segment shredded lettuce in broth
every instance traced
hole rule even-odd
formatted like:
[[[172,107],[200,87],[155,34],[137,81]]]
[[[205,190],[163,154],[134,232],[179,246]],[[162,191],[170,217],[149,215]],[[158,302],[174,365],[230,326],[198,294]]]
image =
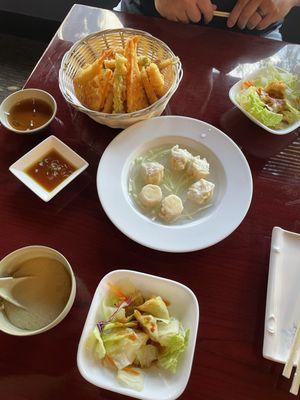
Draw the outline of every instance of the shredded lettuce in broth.
[[[152,149],[145,153],[145,154],[134,159],[129,174],[128,187],[128,191],[133,201],[143,213],[153,221],[164,223],[159,217],[160,205],[150,209],[144,206],[139,199],[139,194],[145,183],[142,178],[140,172],[142,164],[146,162],[158,162],[164,166],[164,176],[163,181],[160,187],[162,191],[163,197],[174,194],[181,198],[184,207],[184,211],[176,221],[177,224],[181,224],[193,219],[201,215],[201,211],[205,210],[213,205],[211,201],[199,206],[199,205],[193,203],[187,199],[187,189],[195,182],[195,178],[188,176],[182,171],[175,171],[170,168],[169,160],[171,153],[171,148],[176,144],[166,144],[166,145]],[[184,147],[193,154],[195,152],[185,146]]]
[[[172,373],[176,373],[181,356],[188,345],[189,335],[189,330],[184,328],[179,320],[169,314],[168,303],[159,296],[146,297],[128,281],[123,280],[117,283],[109,283],[108,291],[102,302],[101,309],[104,319],[96,323],[86,342],[86,349],[92,353],[96,361],[102,363],[103,368],[109,368],[115,373],[120,384],[124,385],[138,391],[143,390],[144,382],[144,370],[153,366],[164,369]]]

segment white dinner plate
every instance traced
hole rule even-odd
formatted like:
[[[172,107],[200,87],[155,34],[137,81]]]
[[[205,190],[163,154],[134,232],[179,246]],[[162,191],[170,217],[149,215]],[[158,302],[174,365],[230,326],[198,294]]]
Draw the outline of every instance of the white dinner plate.
[[[273,227],[270,256],[268,284],[265,320],[263,356],[268,359],[281,363],[286,363],[296,330],[300,320],[300,293],[299,289],[300,271],[300,234],[293,232],[287,231],[279,227]]]
[[[97,187],[100,200],[104,210],[115,226],[131,239],[145,246],[158,250],[170,252],[187,252],[199,250],[210,246],[222,240],[234,231],[245,217],[251,202],[252,194],[252,178],[250,169],[246,159],[236,144],[226,135],[221,131],[213,126],[202,121],[186,117],[174,116],[165,116],[151,119],[138,123],[122,131],[109,145],[103,154],[99,164],[97,175]],[[191,148],[209,161],[211,171],[209,178],[216,184],[215,188],[212,206],[203,211],[198,218],[182,224],[178,223],[168,225],[155,221],[142,214],[133,202],[128,192],[128,183],[129,173],[133,160],[150,149],[162,146],[168,144]]]

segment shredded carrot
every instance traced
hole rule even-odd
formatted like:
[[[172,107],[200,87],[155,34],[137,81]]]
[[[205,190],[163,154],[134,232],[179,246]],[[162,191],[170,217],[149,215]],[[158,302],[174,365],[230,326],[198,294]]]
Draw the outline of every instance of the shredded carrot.
[[[111,368],[112,367],[114,369],[116,369],[116,366],[114,362],[111,357],[106,354],[105,359]]]
[[[167,307],[170,306],[170,302],[168,300],[164,299],[163,300],[163,301]]]
[[[121,291],[114,285],[112,283],[108,282],[107,284],[112,292],[117,296],[120,298],[125,299],[126,299],[126,295]]]
[[[258,95],[261,95],[262,93],[262,88],[258,88],[257,91]]]
[[[130,367],[127,367],[123,368],[123,370],[133,375],[140,375],[140,373],[132,368]]]
[[[128,338],[133,341],[137,340],[137,337],[135,333],[133,333],[129,335]]]
[[[243,86],[248,87],[250,87],[254,85],[253,82],[249,81],[244,81],[243,84]]]

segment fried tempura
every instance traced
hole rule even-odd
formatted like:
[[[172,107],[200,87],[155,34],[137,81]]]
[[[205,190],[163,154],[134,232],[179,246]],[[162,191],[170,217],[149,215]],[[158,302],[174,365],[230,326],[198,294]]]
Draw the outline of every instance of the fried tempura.
[[[115,68],[116,63],[115,59],[108,59],[104,60],[104,67],[106,68],[110,68],[108,69],[114,70]]]
[[[101,77],[101,73],[103,65],[104,59],[108,57],[112,54],[112,50],[105,50],[102,54],[100,58],[90,65],[80,70],[75,77],[73,81],[74,89],[76,95],[80,102],[87,107],[93,110],[99,110],[102,104]]]
[[[174,65],[179,62],[179,58],[177,57],[172,57],[174,58],[170,58],[163,60],[157,60],[156,63],[159,69],[161,70],[168,67],[168,66],[173,65]]]
[[[162,97],[164,94],[164,78],[160,71],[158,67],[155,63],[150,63],[150,64],[146,69],[150,83],[158,97]]]
[[[125,53],[125,49],[122,47],[117,47],[113,49],[113,53],[114,55],[119,54],[123,55],[124,57]]]
[[[139,37],[135,36],[127,41],[125,49],[125,55],[128,61],[127,86],[127,97],[126,95],[127,103],[127,112],[133,112],[147,107],[148,103],[147,99],[141,79],[141,76],[138,64],[137,57],[137,44]]]
[[[73,82],[75,93],[80,102],[84,104],[86,103],[86,92],[87,86],[91,86],[91,81],[100,73],[101,69],[101,65],[98,59],[95,62],[85,68],[81,69],[77,74],[74,79]]]
[[[126,78],[127,70],[126,63],[127,65],[127,60],[124,56],[120,54],[116,54],[116,65],[114,73],[113,88],[113,113],[122,113],[126,112],[124,103],[126,96]]]
[[[138,56],[138,63],[140,70],[142,67],[146,67],[150,65],[150,61],[149,57],[145,56]]]
[[[113,80],[110,81],[108,91],[104,106],[103,111],[105,113],[112,113],[113,111]]]
[[[104,60],[110,57],[112,53],[112,50],[106,50],[102,53],[101,57],[89,65],[84,68],[80,69],[74,79],[74,83],[83,85],[84,84],[90,81],[101,72],[103,65]]]
[[[105,69],[107,70],[104,70],[102,79],[101,83],[101,87],[102,93],[101,92],[102,97],[101,101],[100,110],[104,107],[106,99],[108,95],[110,88],[111,88],[113,73],[110,69]]]
[[[100,81],[101,81],[100,76],[99,74],[98,76],[96,76],[85,85],[83,93],[84,96],[82,102],[86,107],[92,110],[100,110],[102,99],[102,95]]]
[[[109,44],[113,47],[103,51],[98,59],[91,64],[79,70],[73,80],[74,90],[79,101],[86,107],[92,110],[99,111],[106,113],[128,113],[140,110],[145,108],[150,104],[155,103],[167,90],[166,84],[172,81],[173,77],[173,69],[166,69],[180,60],[176,57],[163,60],[165,53],[164,49],[158,49],[156,53],[156,60],[153,62],[150,57],[153,57],[153,53],[148,42],[143,43],[143,52],[137,51],[138,43],[141,37],[137,36],[132,36],[126,40],[124,49],[119,47],[119,40]],[[160,72],[165,68],[164,75]]]
[[[141,75],[142,81],[147,97],[150,104],[152,104],[158,100],[158,97],[157,97],[155,92],[149,81],[147,73],[145,67],[142,67],[141,71]]]

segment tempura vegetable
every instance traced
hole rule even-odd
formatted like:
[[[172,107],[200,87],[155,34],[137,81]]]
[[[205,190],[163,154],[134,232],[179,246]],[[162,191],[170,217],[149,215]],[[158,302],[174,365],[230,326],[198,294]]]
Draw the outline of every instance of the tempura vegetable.
[[[116,54],[116,65],[114,74],[113,89],[113,113],[125,113],[125,108],[124,104],[126,96],[126,78],[127,70],[126,63],[127,61],[125,57],[120,54]]]
[[[146,108],[159,100],[165,93],[172,77],[171,70],[165,72],[161,72],[177,63],[179,59],[176,57],[164,59],[165,53],[160,49],[157,50],[155,62],[153,62],[149,55],[151,50],[145,42],[143,45],[144,54],[141,54],[141,49],[137,49],[141,36],[131,36],[125,42],[123,47],[116,47],[109,49],[103,51],[97,60],[83,68],[79,69],[73,80],[75,94],[79,101],[86,107],[92,110],[107,113],[121,114],[134,112]],[[165,84],[164,74],[168,77]]]
[[[90,65],[83,69],[81,69],[75,77],[73,81],[75,93],[80,102],[89,108],[93,110],[99,111],[102,105],[103,101],[101,84],[102,76],[102,71],[103,63],[104,59],[108,57],[112,52],[111,50],[107,50],[103,52],[100,58]]]
[[[149,103],[151,104],[155,103],[158,99],[158,98],[151,84],[150,83],[147,72],[145,67],[142,67],[141,71],[141,75],[143,86],[145,90]]]
[[[146,69],[150,83],[158,97],[162,97],[164,94],[164,78],[160,71],[158,67],[155,63],[150,63],[150,64]]]
[[[139,38],[136,36],[127,41],[125,49],[125,55],[128,61],[127,87],[127,112],[133,112],[142,109],[148,106],[148,102],[141,79],[140,71],[138,66],[136,49],[137,47],[137,43]]]

